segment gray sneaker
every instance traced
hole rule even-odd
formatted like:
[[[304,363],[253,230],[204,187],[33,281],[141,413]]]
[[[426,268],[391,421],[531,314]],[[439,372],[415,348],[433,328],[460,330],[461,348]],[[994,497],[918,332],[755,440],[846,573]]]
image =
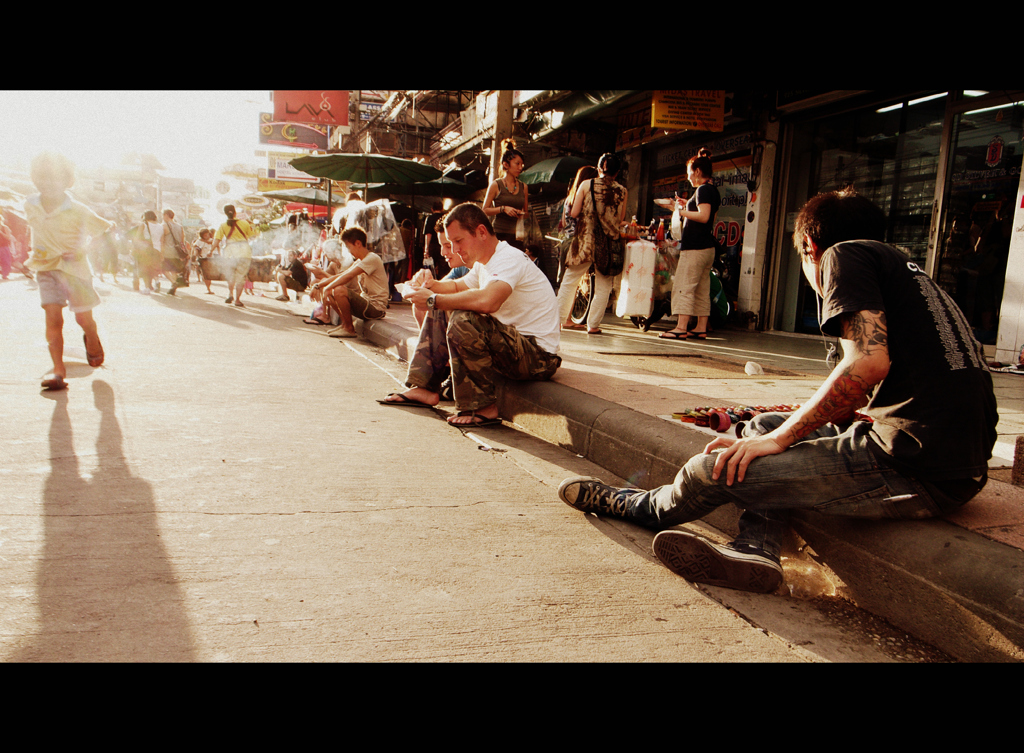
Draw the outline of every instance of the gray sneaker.
[[[558,495],[564,502],[580,511],[625,518],[627,511],[627,503],[630,496],[640,490],[628,488],[619,488],[606,485],[596,478],[579,476],[566,479],[560,485]]]
[[[759,549],[717,545],[701,537],[680,530],[667,530],[657,533],[653,543],[654,553],[665,566],[688,581],[758,593],[774,593],[783,582],[783,570],[778,560]]]

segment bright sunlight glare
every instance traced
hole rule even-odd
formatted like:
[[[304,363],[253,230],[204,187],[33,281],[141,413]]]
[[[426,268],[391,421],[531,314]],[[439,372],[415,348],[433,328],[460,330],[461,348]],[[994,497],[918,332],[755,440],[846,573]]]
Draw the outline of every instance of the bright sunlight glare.
[[[44,150],[63,152],[80,168],[117,167],[128,153],[153,154],[166,169],[162,173],[167,177],[191,179],[197,184],[211,190],[226,166],[237,163],[263,165],[254,155],[259,146],[258,121],[259,112],[273,112],[269,91],[74,91],[0,91],[0,133],[5,134],[0,163],[7,167],[26,169],[32,157]]]

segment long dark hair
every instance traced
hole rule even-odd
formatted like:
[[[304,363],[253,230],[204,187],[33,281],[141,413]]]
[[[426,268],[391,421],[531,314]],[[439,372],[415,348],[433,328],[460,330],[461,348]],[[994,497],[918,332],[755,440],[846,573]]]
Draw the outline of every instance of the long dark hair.
[[[233,228],[236,224],[236,210],[234,205],[227,204],[224,208],[224,212],[227,217],[227,224]]]
[[[573,183],[567,196],[566,203],[571,204],[575,199],[576,193],[580,185],[589,180],[598,177],[598,169],[589,165],[585,165],[578,170]]]

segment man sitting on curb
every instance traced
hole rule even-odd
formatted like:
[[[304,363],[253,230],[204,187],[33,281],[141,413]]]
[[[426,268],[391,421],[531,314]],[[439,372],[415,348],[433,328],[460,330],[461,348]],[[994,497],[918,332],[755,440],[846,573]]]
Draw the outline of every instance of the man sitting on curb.
[[[963,314],[942,290],[899,249],[881,242],[887,224],[882,210],[850,190],[819,195],[807,203],[796,220],[794,239],[807,280],[823,301],[821,330],[842,339],[843,359],[813,397],[792,415],[762,414],[743,428],[741,439],[717,438],[680,470],[673,483],[650,491],[610,487],[591,477],[567,478],[559,488],[561,500],[581,511],[616,516],[658,531],[653,551],[670,570],[694,582],[765,593],[776,591],[784,578],[779,557],[787,510],[798,509],[863,518],[922,519],[953,512],[984,487],[998,419],[990,372]],[[663,530],[701,518],[727,502],[742,508],[737,540],[723,547],[681,530]],[[853,421],[853,413],[864,406],[872,421]]]
[[[428,310],[406,380],[407,392],[393,393],[379,403],[390,405],[437,406],[441,385],[450,372],[458,415],[447,420],[460,429],[499,423],[495,380],[499,374],[517,380],[546,380],[552,376],[562,362],[557,354],[560,333],[556,300],[548,279],[521,251],[497,239],[488,218],[478,206],[468,203],[459,205],[444,218],[445,232],[454,249],[472,269],[468,274],[452,282],[427,279],[424,285],[406,298],[415,305],[426,303]]]
[[[382,260],[366,247],[367,234],[360,227],[352,226],[346,228],[341,235],[341,239],[349,253],[356,259],[355,263],[343,272],[311,286],[310,297],[315,301],[322,300],[325,306],[338,311],[341,321],[341,326],[327,332],[331,337],[348,338],[356,337],[353,315],[365,320],[384,318],[390,297],[388,280]],[[357,283],[357,288],[351,283]]]

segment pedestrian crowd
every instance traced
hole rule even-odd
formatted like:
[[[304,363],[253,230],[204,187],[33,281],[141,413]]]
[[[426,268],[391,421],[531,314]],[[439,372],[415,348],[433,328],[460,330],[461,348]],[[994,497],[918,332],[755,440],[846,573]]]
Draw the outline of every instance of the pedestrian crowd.
[[[790,414],[766,413],[751,419],[734,438],[716,438],[680,469],[673,483],[649,490],[608,486],[595,477],[566,478],[557,492],[562,501],[583,513],[615,517],[658,531],[653,551],[670,570],[691,581],[768,593],[782,584],[781,545],[788,512],[797,510],[872,519],[923,519],[959,510],[985,486],[998,417],[991,377],[981,348],[955,302],[897,248],[884,242],[887,226],[883,211],[850,189],[815,196],[797,213],[793,238],[807,281],[821,301],[822,332],[840,338],[844,357],[811,399]],[[429,409],[450,398],[457,406],[447,423],[461,430],[500,424],[499,381],[548,381],[560,369],[560,330],[572,325],[566,304],[536,264],[508,235],[528,205],[522,154],[508,144],[502,160],[503,176],[490,187],[483,207],[467,202],[429,218],[424,265],[400,286],[420,326],[417,343],[407,370],[404,389],[377,400],[383,407]],[[33,242],[27,266],[37,276],[52,367],[41,383],[45,390],[64,390],[63,309],[66,305],[82,329],[89,365],[100,367],[105,357],[92,311],[98,303],[82,242],[87,237],[103,238],[113,225],[67,194],[74,180],[73,166],[59,155],[43,154],[32,162],[31,177],[39,192],[25,203]],[[332,324],[332,337],[356,337],[353,317],[370,320],[386,317],[393,287],[383,260],[368,243],[367,232],[343,215],[312,244],[303,243],[299,221],[291,220],[276,274],[281,301],[291,301],[290,292],[307,293],[316,306],[307,324]],[[187,284],[188,269],[215,263],[230,288],[227,302],[239,307],[251,261],[255,230],[228,205],[224,224],[187,247],[172,211],[148,212],[132,234],[134,274],[149,294],[161,273],[171,283],[170,294]],[[562,210],[578,241],[567,253],[564,282],[571,287],[593,263],[604,278],[617,274],[609,240],[618,238],[627,197],[615,154],[602,155],[595,173],[578,175]],[[686,261],[673,297],[673,313],[679,317],[670,340],[706,337],[710,232],[719,200],[710,182],[711,160],[703,151],[686,166],[694,196],[679,203]],[[730,503],[742,510],[739,537],[726,546],[677,528]],[[588,333],[599,334],[607,281],[598,279],[598,313],[587,320]]]

